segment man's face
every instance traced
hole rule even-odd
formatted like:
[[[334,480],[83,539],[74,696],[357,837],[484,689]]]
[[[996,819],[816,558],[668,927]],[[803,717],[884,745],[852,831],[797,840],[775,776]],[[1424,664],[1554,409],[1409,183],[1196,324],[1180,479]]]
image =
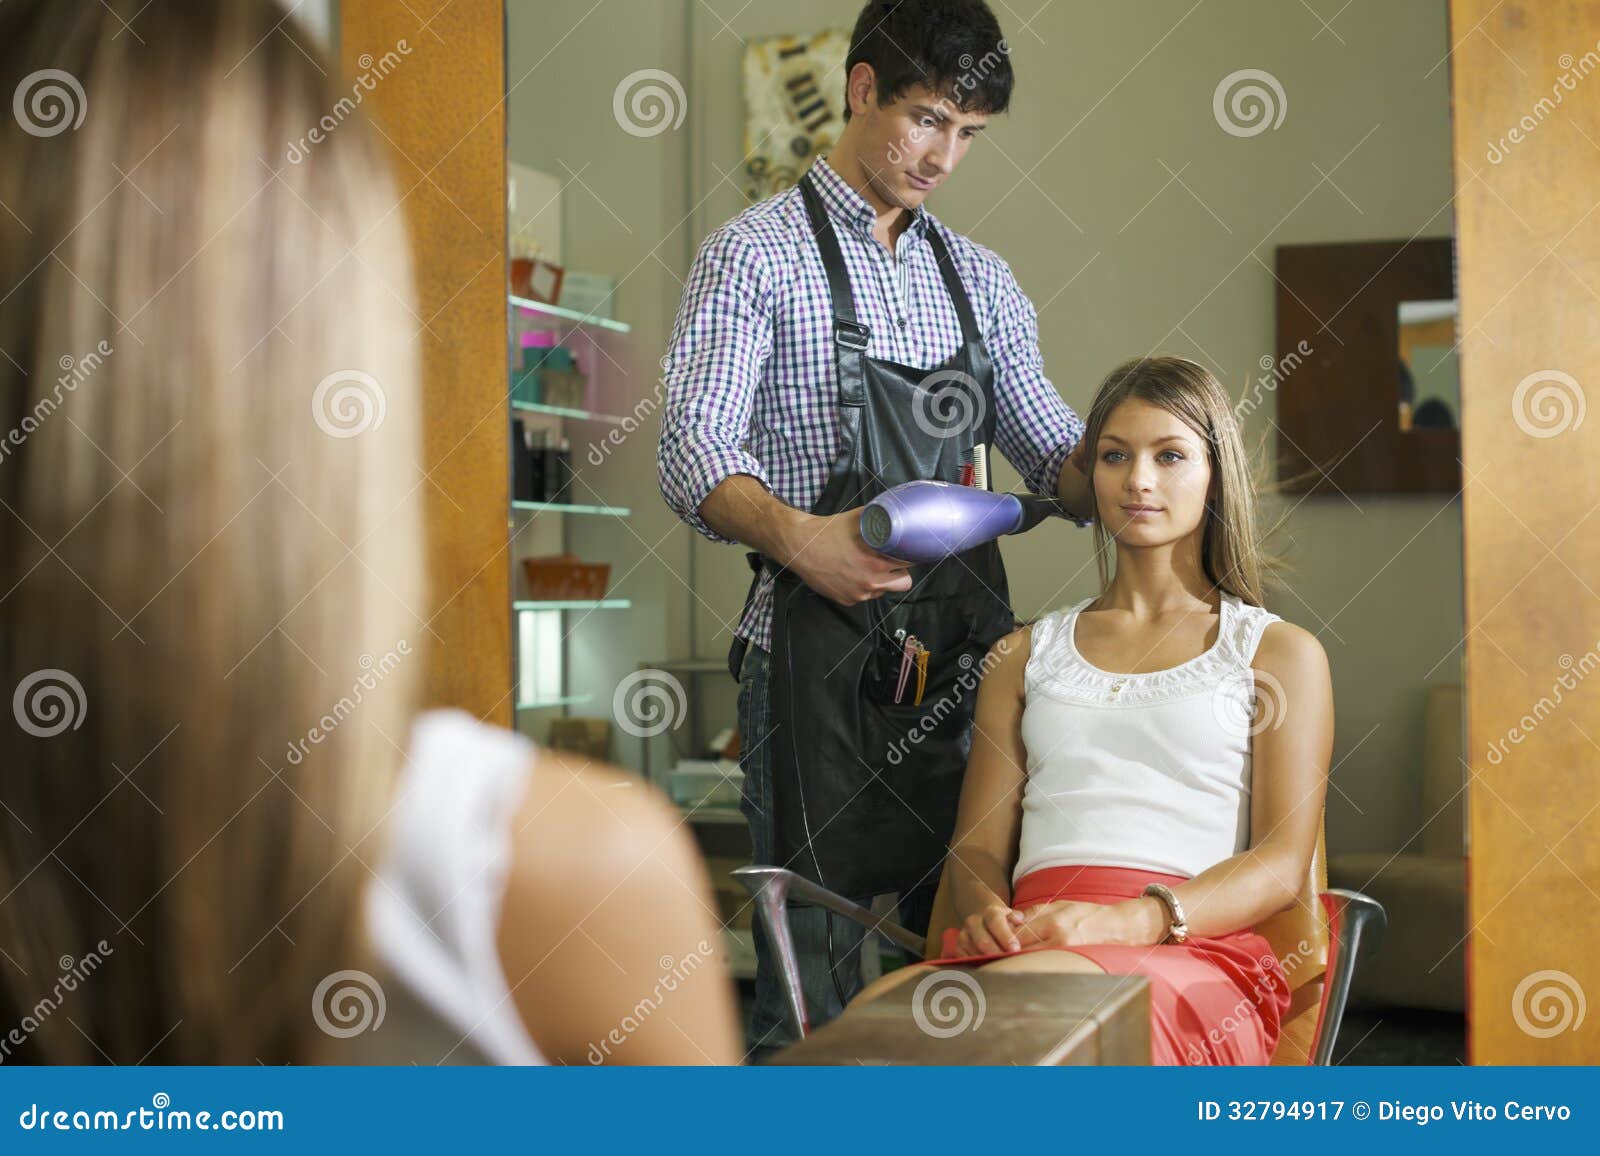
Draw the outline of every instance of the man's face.
[[[882,201],[913,210],[951,175],[988,119],[987,114],[963,112],[949,97],[943,97],[922,86],[913,86],[890,106],[878,107],[873,90],[868,90],[864,109],[852,113],[862,118],[861,159],[874,191]]]

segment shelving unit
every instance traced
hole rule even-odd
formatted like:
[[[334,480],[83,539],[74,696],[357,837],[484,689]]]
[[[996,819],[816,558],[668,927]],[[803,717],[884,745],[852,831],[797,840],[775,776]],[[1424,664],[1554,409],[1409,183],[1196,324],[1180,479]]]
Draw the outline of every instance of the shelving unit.
[[[515,709],[520,724],[530,724],[539,712],[564,711],[610,697],[568,686],[568,638],[592,612],[627,612],[633,605],[627,597],[590,600],[534,600],[513,598],[512,609],[517,637],[513,647],[513,685],[521,689],[526,662],[559,661],[559,675],[552,693],[524,698],[519,694]],[[557,341],[570,347],[581,358],[586,350],[590,372],[614,361],[602,343],[630,334],[627,324],[512,295],[507,298],[514,335],[519,327],[557,330]],[[565,551],[568,545],[568,516],[628,518],[633,512],[627,507],[594,504],[512,500],[508,525],[513,544],[512,558],[518,558],[517,542],[524,534],[536,539],[544,529],[544,542],[534,553]],[[733,862],[748,862],[750,849],[746,820],[738,808],[721,805],[680,807],[704,854]],[[628,418],[591,409],[512,400],[509,414],[561,431],[567,423],[589,423],[603,427],[623,426]],[[756,971],[752,931],[730,926],[724,930],[729,966],[736,977],[752,980]],[[694,658],[643,663],[639,667],[669,670],[690,679],[727,670],[723,660]],[[643,777],[662,788],[651,768],[649,740],[643,745]],[[690,743],[696,750],[702,745],[696,723],[691,722]],[[557,525],[549,530],[537,523],[553,518]],[[521,584],[520,573],[513,573],[513,591]],[[531,636],[533,653],[525,653],[526,638]]]
[[[533,600],[514,597],[512,606],[514,629],[512,681],[517,693],[515,708],[520,723],[538,712],[562,711],[594,701],[595,693],[568,686],[568,637],[595,611],[629,611],[632,601],[623,597],[588,600]],[[626,323],[508,294],[508,327],[515,347],[521,332],[532,329],[554,330],[557,342],[570,348],[590,379],[591,398],[597,371],[605,364],[617,364],[604,343],[632,332]],[[633,513],[628,507],[572,502],[511,500],[508,525],[513,563],[512,589],[516,591],[523,581],[516,561],[526,554],[564,552],[568,547],[567,515],[626,518]],[[511,415],[561,434],[569,422],[620,426],[626,419],[592,409],[513,400],[509,404]],[[535,684],[545,694],[526,693]],[[528,542],[540,543],[530,549],[524,548]]]

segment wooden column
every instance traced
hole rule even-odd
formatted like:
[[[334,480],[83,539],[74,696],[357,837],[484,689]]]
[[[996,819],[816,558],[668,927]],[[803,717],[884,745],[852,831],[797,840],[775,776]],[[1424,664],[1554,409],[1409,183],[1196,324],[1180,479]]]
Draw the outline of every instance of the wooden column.
[[[370,73],[392,52],[400,63],[384,70],[362,101],[391,144],[412,240],[422,322],[425,498],[432,621],[426,691],[429,705],[457,705],[489,721],[512,724],[508,534],[509,498],[507,361],[504,19],[502,0],[342,0],[339,58],[347,79]]]
[[[1584,413],[1600,397],[1600,0],[1549,0],[1537,4],[1451,0],[1453,130],[1461,322],[1469,830],[1468,911],[1469,1052],[1472,1062],[1492,1065],[1600,1062],[1600,678],[1600,415]]]

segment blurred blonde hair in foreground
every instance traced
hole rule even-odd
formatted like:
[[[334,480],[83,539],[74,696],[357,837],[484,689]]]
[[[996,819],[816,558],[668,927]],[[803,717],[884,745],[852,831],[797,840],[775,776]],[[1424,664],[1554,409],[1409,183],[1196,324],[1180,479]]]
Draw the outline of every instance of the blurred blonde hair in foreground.
[[[294,164],[284,150],[337,105],[336,75],[269,0],[73,3],[14,0],[0,7],[1,80],[18,101],[0,129],[0,350],[0,664],[17,719],[0,730],[0,1032],[32,1024],[6,1058],[56,1062],[275,1063],[315,1059],[319,1039],[311,998],[320,980],[363,959],[361,901],[419,697],[422,589],[415,333],[406,238],[393,179],[367,125],[351,116]],[[54,1008],[62,976],[97,964]]]

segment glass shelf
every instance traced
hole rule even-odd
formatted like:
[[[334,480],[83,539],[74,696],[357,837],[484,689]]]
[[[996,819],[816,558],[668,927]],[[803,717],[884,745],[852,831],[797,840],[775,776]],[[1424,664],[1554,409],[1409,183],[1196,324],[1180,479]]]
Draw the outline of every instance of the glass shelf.
[[[548,304],[535,300],[509,295],[508,300],[511,305],[525,313],[558,321],[564,321],[586,327],[626,334],[631,331],[631,327],[625,323]]]
[[[568,696],[545,700],[517,703],[515,707],[516,711],[530,711],[579,704],[588,702],[592,696],[585,694]]]
[[[513,610],[521,612],[567,610],[625,609],[631,608],[631,599],[603,599],[601,600],[521,600],[513,602]]]
[[[619,416],[572,408],[548,405],[540,403],[512,402],[511,407],[514,412],[530,412],[619,425],[623,425],[627,419]]]
[[[521,501],[514,500],[511,504],[512,510],[525,511],[554,511],[570,513],[624,517],[631,516],[631,509],[624,507],[585,505],[568,503]]]

